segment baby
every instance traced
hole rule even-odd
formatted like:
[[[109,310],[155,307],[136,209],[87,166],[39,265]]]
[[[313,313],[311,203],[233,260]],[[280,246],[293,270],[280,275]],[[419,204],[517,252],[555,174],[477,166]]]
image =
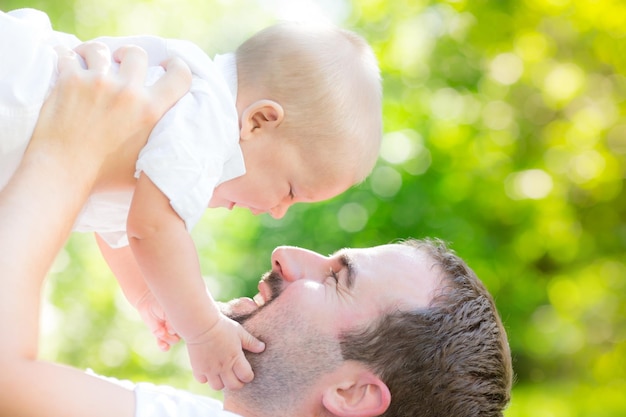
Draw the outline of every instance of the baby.
[[[152,83],[165,72],[158,64],[174,56],[183,59],[194,74],[191,89],[156,125],[146,144],[142,138],[110,155],[89,198],[75,224],[74,231],[94,231],[102,253],[127,297],[157,338],[160,348],[166,350],[181,337],[186,343],[194,375],[200,382],[208,382],[214,389],[237,388],[254,378],[242,349],[261,353],[265,345],[222,314],[203,282],[196,249],[189,233],[207,207],[246,207],[254,214],[266,213],[280,219],[293,203],[323,201],[341,193],[367,177],[377,158],[382,132],[381,91],[379,72],[375,56],[365,41],[354,33],[328,25],[282,23],[266,28],[243,43],[233,54],[217,55],[213,60],[190,42],[146,36],[95,39],[112,51],[129,44],[145,49],[150,66],[146,84]],[[74,48],[82,42],[70,34],[53,31],[47,15],[37,10],[23,9],[0,14],[0,171],[0,188],[4,187],[18,165],[27,146],[43,102],[56,77],[56,46]]]

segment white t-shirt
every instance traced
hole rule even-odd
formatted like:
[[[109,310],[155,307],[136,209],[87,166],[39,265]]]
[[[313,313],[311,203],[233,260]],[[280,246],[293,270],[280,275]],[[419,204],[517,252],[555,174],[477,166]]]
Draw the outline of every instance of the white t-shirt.
[[[223,404],[218,400],[208,397],[173,388],[173,387],[148,383],[133,383],[127,380],[120,380],[113,378],[100,376],[88,369],[87,373],[124,387],[134,392],[136,401],[135,410],[135,417],[242,417],[239,415],[223,410]]]
[[[239,143],[239,125],[236,107],[237,79],[235,58],[233,54],[218,55],[212,60],[197,46],[187,41],[167,39],[150,36],[134,36],[119,38],[105,37],[96,39],[108,45],[111,51],[128,44],[138,45],[147,51],[150,66],[146,84],[153,84],[165,71],[158,65],[167,58],[179,57],[189,65],[193,75],[190,91],[158,122],[140,153],[136,165],[136,176],[143,171],[169,199],[173,208],[184,221],[189,230],[196,224],[206,209],[216,186],[220,183],[245,174],[245,167]],[[30,139],[42,105],[57,77],[55,45],[63,45],[71,48],[81,43],[74,35],[54,31],[46,13],[31,9],[21,9],[6,13],[0,12],[0,189],[4,187],[18,166]],[[126,224],[132,193],[127,192],[93,194],[85,205],[74,227],[75,231],[98,232],[111,247],[127,246]]]

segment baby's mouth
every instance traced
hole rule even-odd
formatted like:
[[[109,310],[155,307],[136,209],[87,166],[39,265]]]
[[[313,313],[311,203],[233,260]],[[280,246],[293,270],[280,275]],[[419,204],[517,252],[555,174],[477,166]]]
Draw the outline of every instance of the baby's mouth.
[[[242,317],[246,317],[252,314],[257,311],[259,307],[256,302],[252,299],[248,297],[240,297],[232,300],[226,303],[218,303],[220,309],[223,314],[232,319],[238,321]]]

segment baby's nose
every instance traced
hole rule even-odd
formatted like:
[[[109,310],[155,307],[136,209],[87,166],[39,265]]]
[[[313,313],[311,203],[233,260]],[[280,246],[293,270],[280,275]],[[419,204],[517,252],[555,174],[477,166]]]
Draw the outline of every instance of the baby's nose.
[[[272,217],[276,219],[280,219],[283,218],[287,211],[290,205],[280,204],[272,209],[271,208],[269,212]]]

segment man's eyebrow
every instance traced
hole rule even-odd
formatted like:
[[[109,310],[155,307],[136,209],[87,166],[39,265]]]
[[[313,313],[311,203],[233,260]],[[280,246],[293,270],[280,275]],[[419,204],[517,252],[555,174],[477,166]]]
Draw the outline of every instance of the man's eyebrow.
[[[341,264],[345,267],[347,271],[346,278],[346,282],[345,284],[347,289],[351,289],[353,287],[356,276],[356,269],[351,257],[345,252],[339,254],[339,260]]]

